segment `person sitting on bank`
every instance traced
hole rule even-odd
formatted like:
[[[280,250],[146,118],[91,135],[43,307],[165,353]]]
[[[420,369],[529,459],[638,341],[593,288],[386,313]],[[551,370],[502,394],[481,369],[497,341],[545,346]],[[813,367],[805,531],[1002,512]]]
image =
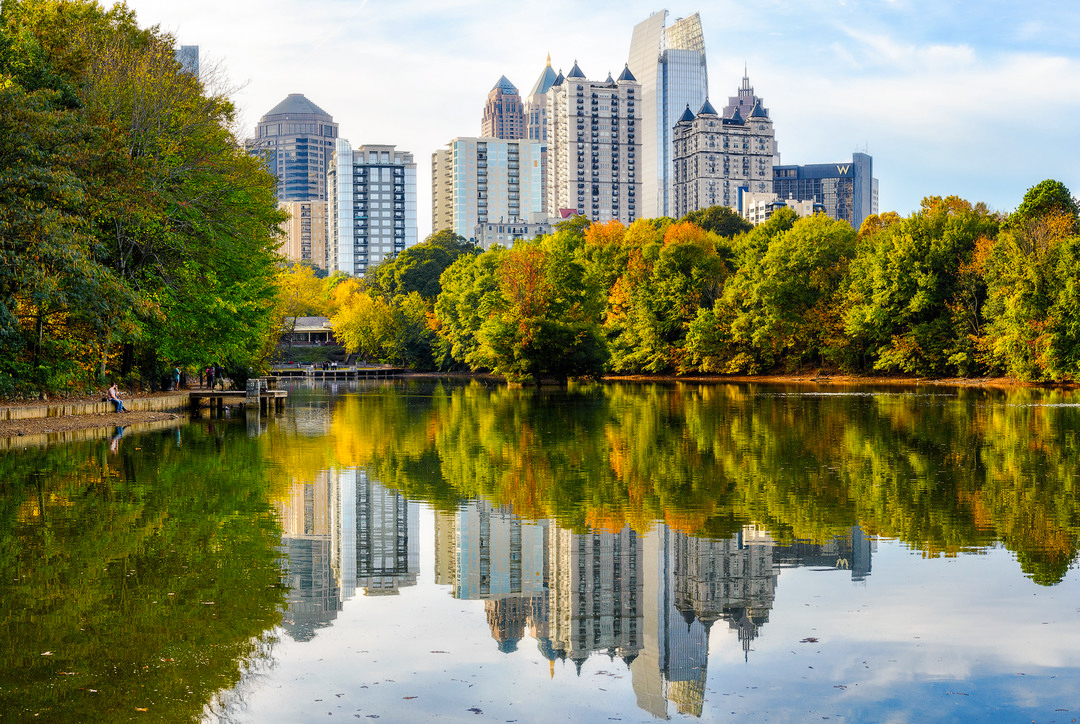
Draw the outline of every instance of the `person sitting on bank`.
[[[114,382],[107,392],[107,399],[115,404],[115,412],[119,413],[128,412],[122,402],[117,384]]]

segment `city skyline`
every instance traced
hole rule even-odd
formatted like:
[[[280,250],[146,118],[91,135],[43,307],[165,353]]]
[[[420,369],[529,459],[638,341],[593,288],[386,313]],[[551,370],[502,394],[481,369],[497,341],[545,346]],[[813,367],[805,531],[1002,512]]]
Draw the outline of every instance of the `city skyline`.
[[[478,112],[492,86],[503,74],[520,89],[530,87],[551,53],[553,68],[567,72],[575,60],[595,78],[621,70],[634,25],[666,7],[672,20],[700,11],[709,60],[710,99],[724,98],[747,67],[761,96],[768,98],[783,164],[813,164],[864,150],[875,158],[875,174],[881,181],[881,210],[907,214],[917,209],[922,196],[955,194],[1005,212],[1016,207],[1026,189],[1045,178],[1056,178],[1076,191],[1080,153],[1070,142],[1070,119],[1080,103],[1080,46],[1077,42],[1079,10],[1041,1],[1021,7],[1005,3],[831,2],[807,13],[804,7],[773,2],[752,6],[727,1],[707,7],[601,2],[582,8],[555,1],[534,17],[518,9],[488,2],[445,4],[418,0],[387,6],[377,2],[300,4],[287,0],[256,6],[242,0],[223,8],[198,0],[180,7],[157,0],[131,0],[140,25],[158,25],[174,34],[179,44],[199,44],[203,69],[218,62],[234,87],[239,136],[249,135],[259,117],[289,93],[302,93],[341,123],[341,135],[359,143],[391,143],[417,154],[419,178],[429,178],[431,154],[450,138],[479,132]],[[418,98],[439,111],[437,123],[394,100],[372,103],[371,98]],[[1037,114],[1036,135],[1016,130],[1015,116]],[[430,189],[421,183],[417,202],[421,210],[430,206]],[[321,53],[333,59],[320,67],[350,69],[321,72],[313,60]],[[420,216],[420,238],[429,233],[430,219]]]

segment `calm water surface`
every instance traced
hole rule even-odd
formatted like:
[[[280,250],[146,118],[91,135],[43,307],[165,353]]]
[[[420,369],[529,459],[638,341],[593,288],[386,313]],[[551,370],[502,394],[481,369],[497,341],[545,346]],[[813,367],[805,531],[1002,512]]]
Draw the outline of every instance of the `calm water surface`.
[[[499,722],[622,721],[1074,722],[1080,719],[1080,467],[1080,395],[1070,392],[754,385],[591,385],[556,391],[416,382],[297,387],[283,416],[204,418],[165,431],[118,430],[99,440],[0,453],[0,718],[4,721],[184,721],[289,722],[350,720]]]

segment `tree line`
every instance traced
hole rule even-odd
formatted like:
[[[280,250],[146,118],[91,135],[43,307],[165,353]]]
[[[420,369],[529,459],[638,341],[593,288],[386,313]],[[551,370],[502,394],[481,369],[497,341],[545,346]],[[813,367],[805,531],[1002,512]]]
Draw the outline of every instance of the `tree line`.
[[[663,373],[755,374],[815,370],[931,376],[1006,376],[1035,381],[1075,380],[1080,370],[1080,241],[1076,200],[1060,182],[1047,179],[1030,189],[1015,212],[1003,215],[956,197],[929,197],[907,218],[891,212],[869,216],[859,231],[821,215],[801,219],[785,208],[755,228],[723,206],[697,211],[684,218],[595,223],[581,217],[560,223],[550,235],[482,252],[452,232],[442,231],[374,268],[362,279],[326,286],[319,293],[343,344],[372,358],[427,369],[487,371],[521,381],[616,374]]]
[[[256,364],[270,350],[279,321],[277,229],[284,217],[276,209],[274,181],[260,162],[244,153],[233,134],[234,107],[226,97],[183,70],[176,59],[174,38],[156,28],[139,29],[133,12],[120,3],[107,10],[90,0],[3,0],[0,16],[0,268],[0,395],[9,396],[44,390],[78,390],[102,385],[106,376],[154,386],[171,366],[192,367],[215,360],[241,370]]]

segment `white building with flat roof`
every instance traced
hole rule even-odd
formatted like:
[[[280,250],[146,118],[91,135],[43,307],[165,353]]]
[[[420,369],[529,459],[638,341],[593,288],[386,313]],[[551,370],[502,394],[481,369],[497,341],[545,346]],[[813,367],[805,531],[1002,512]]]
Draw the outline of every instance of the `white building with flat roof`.
[[[347,140],[338,139],[327,177],[327,185],[330,191],[329,208],[329,270],[361,276],[371,267],[417,243],[416,165],[411,152],[399,151],[392,145],[364,145],[354,150]]]

